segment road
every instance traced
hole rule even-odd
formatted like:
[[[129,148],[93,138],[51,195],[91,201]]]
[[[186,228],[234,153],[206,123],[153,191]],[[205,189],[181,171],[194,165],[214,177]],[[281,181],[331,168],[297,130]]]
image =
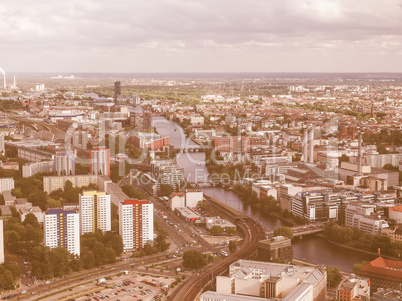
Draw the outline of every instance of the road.
[[[240,249],[218,263],[207,267],[199,274],[193,278],[188,280],[180,287],[177,290],[170,294],[167,300],[175,301],[180,300],[185,301],[196,300],[202,290],[211,280],[213,281],[215,277],[227,271],[230,264],[240,259],[247,258],[250,254],[256,250],[258,243],[264,236],[264,232],[259,225],[249,218],[244,222],[240,222],[236,223],[238,227],[244,235],[244,241]],[[214,206],[210,201],[207,206]],[[217,205],[214,210],[221,210]],[[221,212],[221,216],[225,216],[225,212]]]

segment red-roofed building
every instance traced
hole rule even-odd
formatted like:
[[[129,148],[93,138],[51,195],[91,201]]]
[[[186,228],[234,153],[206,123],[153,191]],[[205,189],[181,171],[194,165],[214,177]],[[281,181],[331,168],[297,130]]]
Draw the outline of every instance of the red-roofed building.
[[[362,267],[359,273],[364,276],[369,278],[371,282],[372,290],[375,291],[379,288],[385,288],[400,289],[402,286],[402,261],[386,259],[379,257]]]

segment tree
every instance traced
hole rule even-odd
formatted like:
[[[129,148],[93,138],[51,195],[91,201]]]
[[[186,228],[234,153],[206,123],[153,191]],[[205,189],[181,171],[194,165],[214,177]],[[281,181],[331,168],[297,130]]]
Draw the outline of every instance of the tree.
[[[198,269],[206,265],[207,263],[205,256],[201,252],[197,251],[186,251],[183,255],[183,267],[190,269]]]
[[[158,194],[158,196],[168,196],[172,194],[174,190],[175,189],[171,186],[167,184],[161,184],[160,186],[160,190]]]
[[[220,226],[214,226],[209,230],[211,234],[211,235],[215,236],[219,236],[223,234],[224,231],[222,227]]]
[[[28,224],[32,225],[35,229],[39,229],[39,224],[37,218],[33,213],[30,213],[26,215],[24,221],[22,223],[25,227]]]
[[[283,226],[279,226],[274,232],[274,236],[283,236],[288,238],[293,239],[293,232],[291,228]]]
[[[93,145],[89,140],[86,145],[86,149],[88,150],[92,150],[93,149]]]
[[[27,197],[28,201],[32,203],[33,206],[39,206],[43,212],[44,211],[47,209],[47,196],[45,192],[41,191],[37,191],[37,192],[32,193]]]
[[[330,284],[331,287],[337,287],[342,280],[342,276],[338,268],[334,266],[333,270],[331,267],[327,266],[327,280]]]
[[[231,240],[230,242],[229,240],[229,245],[228,245],[230,253],[231,253],[235,252],[236,248],[236,246],[235,242]]]

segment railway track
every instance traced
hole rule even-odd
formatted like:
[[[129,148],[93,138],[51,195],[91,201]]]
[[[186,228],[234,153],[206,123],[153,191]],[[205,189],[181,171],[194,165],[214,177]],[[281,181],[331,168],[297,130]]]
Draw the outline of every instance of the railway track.
[[[199,274],[193,278],[187,281],[177,290],[172,293],[168,298],[169,301],[178,300],[185,301],[196,300],[203,289],[214,277],[223,273],[227,270],[230,264],[240,259],[247,258],[250,254],[256,250],[258,243],[263,237],[264,233],[260,226],[254,221],[250,219],[247,219],[243,222],[236,222],[237,227],[244,233],[244,240],[241,248],[231,255],[213,266],[209,266]],[[221,207],[210,203],[207,204],[216,210],[221,210]],[[221,215],[226,215],[223,211]]]

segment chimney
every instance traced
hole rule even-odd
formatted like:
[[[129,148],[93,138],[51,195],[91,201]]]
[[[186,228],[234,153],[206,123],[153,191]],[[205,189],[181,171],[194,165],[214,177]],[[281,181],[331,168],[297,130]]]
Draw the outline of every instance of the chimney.
[[[362,174],[362,134],[360,131],[358,134],[358,176],[361,176]]]
[[[314,128],[311,128],[309,132],[309,163],[314,163],[313,157],[314,155]]]
[[[302,145],[303,153],[303,161],[306,162],[308,161],[308,130],[309,129],[305,128],[303,130],[303,141]]]

